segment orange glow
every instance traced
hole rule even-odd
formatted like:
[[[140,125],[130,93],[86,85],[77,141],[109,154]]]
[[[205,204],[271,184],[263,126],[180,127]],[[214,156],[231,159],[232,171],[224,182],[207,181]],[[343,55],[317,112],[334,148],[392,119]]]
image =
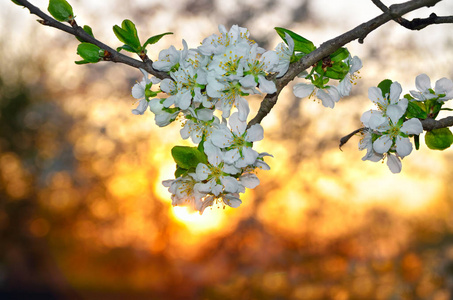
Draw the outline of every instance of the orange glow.
[[[187,229],[194,234],[200,234],[205,233],[216,230],[224,226],[226,215],[224,210],[215,207],[211,209],[206,209],[201,216],[198,212],[191,212],[189,208],[185,207],[177,207],[179,206],[171,208],[171,213],[175,220],[182,224],[184,224]]]

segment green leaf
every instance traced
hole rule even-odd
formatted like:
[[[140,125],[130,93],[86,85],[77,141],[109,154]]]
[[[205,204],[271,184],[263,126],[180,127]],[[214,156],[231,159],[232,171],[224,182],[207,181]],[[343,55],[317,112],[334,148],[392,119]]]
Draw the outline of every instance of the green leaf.
[[[82,61],[75,61],[75,64],[80,65],[84,64],[88,64],[91,62],[84,60],[80,60]]]
[[[49,3],[48,10],[51,15],[57,20],[63,22],[72,20],[74,17],[73,11],[71,5],[65,0],[50,0]]]
[[[90,63],[95,63],[99,61],[101,57],[100,56],[100,52],[101,48],[93,44],[89,43],[81,43],[77,48],[77,54],[81,56],[84,60]]]
[[[436,118],[440,111],[443,105],[443,103],[441,103],[436,100],[429,100],[428,103],[429,107],[429,111],[430,117],[435,118]]]
[[[391,80],[387,79],[385,79],[378,84],[378,88],[380,88],[382,92],[383,97],[385,97],[385,95],[390,93],[390,87],[393,82]]]
[[[416,150],[419,150],[420,144],[420,136],[418,135],[414,135],[414,142]]]
[[[175,175],[175,179],[176,178],[180,177],[188,173],[188,170],[180,167],[178,165],[177,168],[174,175]]]
[[[345,59],[349,56],[349,51],[346,49],[348,48],[338,48],[334,53],[330,55],[331,60],[337,62],[343,61]]]
[[[428,147],[429,148],[435,150],[444,150],[450,147],[453,142],[453,135],[449,128],[441,128],[439,129],[435,129],[426,133],[425,136],[425,142]]]
[[[163,36],[173,34],[172,32],[168,32],[161,34],[150,37],[145,43],[142,48],[146,48],[147,45],[151,45],[157,43]]]
[[[328,67],[324,75],[332,79],[336,79],[341,80],[345,77],[349,70],[349,66],[345,63],[341,61],[340,62],[336,62],[332,67]]]
[[[90,26],[86,25],[84,25],[83,28],[84,31],[91,36],[94,37],[94,35]],[[81,38],[76,36],[77,39],[81,42],[86,42]]]
[[[141,46],[138,35],[135,25],[132,21],[126,19],[122,23],[120,28],[118,25],[114,25],[113,28],[114,33],[120,41],[129,46],[133,48],[136,53],[139,53],[141,50]]]
[[[23,5],[19,3],[15,0],[10,0],[17,5],[22,6],[23,6]]]
[[[424,104],[417,101],[410,101],[408,104],[407,110],[406,115],[407,113],[407,118],[414,118],[425,119],[427,118],[427,114],[425,110],[424,109]]]
[[[117,50],[119,53],[122,49],[123,50],[134,53],[136,52],[133,48],[128,45],[124,45],[122,46],[117,48]]]
[[[312,42],[305,38],[287,29],[279,27],[275,27],[275,29],[281,38],[287,43],[285,39],[285,31],[290,36],[291,36],[294,41],[294,51],[299,52],[303,52],[301,53],[307,54],[315,50],[316,48]]]
[[[413,97],[409,94],[405,94],[404,97],[405,98],[410,101],[416,99]]]
[[[207,158],[205,154],[199,151],[196,147],[180,146],[174,146],[171,151],[173,157],[175,161],[179,167],[185,169],[196,168],[199,163],[207,164]]]

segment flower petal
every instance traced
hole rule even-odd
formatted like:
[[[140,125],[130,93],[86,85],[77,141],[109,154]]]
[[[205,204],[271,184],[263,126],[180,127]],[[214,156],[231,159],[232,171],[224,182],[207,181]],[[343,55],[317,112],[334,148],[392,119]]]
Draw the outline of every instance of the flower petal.
[[[256,84],[255,77],[253,75],[249,74],[242,78],[239,82],[242,86],[247,88],[256,87],[257,83]]]
[[[405,111],[399,106],[395,104],[394,104],[387,106],[387,110],[386,113],[391,120],[393,124],[397,124],[397,123],[402,116],[404,115]]]
[[[388,154],[387,159],[387,165],[392,173],[400,173],[402,169],[402,165],[401,161],[396,155]]]
[[[409,139],[409,138],[404,137],[400,136],[397,136],[395,143],[396,145],[396,150],[399,156],[403,158],[404,157],[408,155],[412,152],[412,145]]]
[[[244,160],[245,165],[244,167],[248,165],[253,165],[255,162],[258,156],[258,152],[257,152],[250,147],[243,147],[242,149],[242,153]]]
[[[140,99],[145,97],[145,91],[143,87],[140,83],[136,83],[132,88],[132,96],[136,99]]]
[[[266,79],[264,76],[260,75],[258,77],[259,85],[259,89],[264,93],[268,94],[272,94],[276,92],[277,90],[274,82]]]
[[[242,97],[238,97],[236,100],[237,110],[238,108],[239,118],[240,120],[245,122],[247,119],[248,115],[250,111],[249,105],[247,101],[247,100]]]
[[[229,124],[232,131],[236,136],[241,136],[245,131],[247,126],[246,122],[240,119],[239,114],[240,113],[236,112],[232,114],[229,119]]]
[[[421,134],[423,131],[423,127],[419,119],[415,118],[413,118],[404,122],[401,128],[400,127],[400,132],[402,132],[409,135],[410,134]]]
[[[221,182],[224,187],[225,191],[231,193],[235,193],[238,191],[239,185],[237,179],[229,176],[224,176],[220,177],[220,179]]]
[[[390,94],[389,96],[390,100],[390,104],[396,104],[398,101],[402,91],[402,89],[401,85],[397,82],[396,81],[392,83],[390,87]]]
[[[453,83],[450,79],[444,78],[442,78],[437,81],[436,80],[435,89],[436,94],[445,94],[446,96],[439,99],[444,101],[448,100],[453,99]]]
[[[429,77],[425,74],[421,74],[416,77],[416,88],[422,93],[430,89],[431,89],[431,82]]]
[[[148,106],[148,101],[144,99],[143,99],[141,100],[140,100],[138,105],[137,108],[132,110],[132,113],[135,115],[143,115],[146,110],[147,110]]]
[[[208,165],[202,164],[204,163],[199,163],[196,168],[196,174],[199,180],[206,180],[211,173],[211,172],[207,166]]]
[[[264,132],[263,127],[259,124],[255,124],[251,126],[247,131],[245,138],[246,141],[251,142],[261,141],[264,137]]]
[[[243,174],[239,179],[242,185],[243,185],[248,188],[253,189],[260,184],[260,181],[256,175],[257,174],[251,173],[246,173],[248,174]]]
[[[311,84],[299,83],[300,84],[296,84],[293,88],[293,92],[296,97],[300,98],[304,98],[310,95],[311,95],[314,90],[315,86]]]
[[[211,142],[216,146],[221,148],[225,148],[231,146],[234,141],[234,137],[229,129],[223,126],[213,131],[210,137]]]
[[[377,87],[370,87],[368,90],[368,97],[371,101],[377,105],[385,105],[384,98],[383,98],[381,89]]]
[[[225,163],[230,164],[234,164],[239,158],[240,160],[241,155],[240,154],[239,149],[235,148],[236,149],[232,149],[224,153],[223,158],[225,162]]]
[[[373,144],[373,149],[378,153],[384,153],[388,152],[391,147],[393,143],[389,136],[388,135],[384,135],[375,140]]]

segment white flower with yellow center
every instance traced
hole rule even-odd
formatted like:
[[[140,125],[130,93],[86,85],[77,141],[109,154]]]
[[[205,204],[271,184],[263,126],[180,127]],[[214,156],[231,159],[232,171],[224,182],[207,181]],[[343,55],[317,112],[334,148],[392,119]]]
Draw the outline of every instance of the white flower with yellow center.
[[[170,48],[160,51],[158,60],[154,61],[152,65],[154,69],[161,71],[168,72],[175,68],[177,69],[181,61],[185,60],[187,56],[188,52],[188,48],[187,44],[185,40],[182,41],[184,49],[182,50],[178,50],[172,45]]]
[[[215,130],[211,135],[211,140],[214,145],[225,150],[223,157],[224,161],[229,164],[233,164],[238,168],[243,168],[249,165],[255,164],[259,154],[254,150],[252,148],[254,142],[259,141],[263,139],[263,127],[259,124],[254,124],[247,130],[247,123],[239,119],[238,113],[233,113],[229,120],[230,129],[224,125]]]
[[[180,132],[182,138],[187,139],[190,137],[195,144],[199,144],[204,136],[208,140],[215,127],[219,125],[220,123],[219,119],[215,116],[213,116],[214,110],[203,108],[205,109],[200,109],[194,110],[190,107],[189,109],[190,114],[186,116],[187,120],[184,125]]]
[[[200,183],[198,186],[199,191],[217,196],[223,192],[230,193],[236,193],[239,189],[239,183],[236,178],[229,176],[232,174],[236,174],[239,170],[232,166],[227,164],[223,160],[223,155],[219,148],[213,145],[210,141],[204,142],[204,150],[208,157],[208,164],[198,163],[196,170],[196,175],[200,181],[206,181],[206,183]]]
[[[291,36],[287,33],[285,31],[285,39],[286,43],[283,42],[278,45],[275,49],[279,59],[278,64],[274,67],[273,71],[278,73],[277,78],[279,78],[283,76],[287,71],[289,67],[291,60],[291,58],[294,52],[294,41]]]
[[[254,44],[251,48],[249,53],[244,61],[245,69],[244,73],[245,77],[239,80],[241,85],[246,88],[255,88],[259,83],[259,87],[262,92],[270,94],[275,93],[277,89],[274,82],[266,79],[266,77],[271,70],[278,64],[278,56],[276,52],[272,51],[267,51],[261,55],[257,44]]]
[[[202,208],[202,198],[206,196],[206,194],[199,191],[197,184],[199,183],[199,179],[197,178],[196,174],[192,173],[193,174],[186,175],[173,180],[166,180],[161,183],[166,187],[168,187],[168,191],[172,194],[172,205],[177,206],[181,205],[183,206],[187,206],[193,210],[198,211]]]
[[[362,67],[362,63],[360,59],[356,56],[355,55],[352,59],[350,55],[346,61],[347,65],[348,63],[349,69],[348,74],[345,76],[343,80],[341,80],[338,86],[338,89],[342,98],[343,97],[349,96],[352,86],[356,84],[356,80],[360,77],[355,73],[359,73],[359,71]]]
[[[416,86],[419,91],[410,91],[411,95],[418,101],[423,101],[438,98],[439,101],[445,101],[453,99],[453,83],[450,79],[442,78],[436,81],[434,91],[431,87],[431,81],[429,77],[425,74],[421,74],[416,77]]]
[[[337,102],[341,99],[340,94],[338,90],[335,86],[328,86],[324,89],[318,89],[314,84],[298,83],[293,88],[293,92],[295,96],[299,98],[303,98],[307,97],[310,98],[317,98],[321,100],[323,106],[333,108]]]

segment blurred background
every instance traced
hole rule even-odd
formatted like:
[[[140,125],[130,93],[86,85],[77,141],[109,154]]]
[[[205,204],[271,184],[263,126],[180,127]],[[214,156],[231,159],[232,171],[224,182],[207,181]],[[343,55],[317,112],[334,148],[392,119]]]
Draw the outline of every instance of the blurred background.
[[[392,175],[385,164],[360,161],[364,153],[357,150],[359,137],[355,137],[339,151],[338,146],[340,138],[361,126],[360,115],[372,106],[366,90],[387,78],[401,82],[404,94],[415,88],[415,75],[426,72],[434,82],[441,77],[453,78],[453,45],[452,24],[431,26],[419,32],[411,32],[390,22],[369,35],[363,45],[354,42],[348,45],[350,52],[362,59],[364,66],[351,96],[340,101],[333,110],[307,99],[295,99],[290,86],[283,92],[274,110],[264,121],[265,140],[257,144],[258,150],[274,154],[267,161],[272,169],[258,174],[262,184],[244,194],[241,208],[211,208],[201,215],[171,205],[170,195],[160,182],[172,178],[175,168],[169,151],[174,144],[189,145],[179,137],[180,123],[158,129],[150,112],[140,117],[132,114],[131,86],[143,76],[139,71],[125,65],[106,63],[81,66],[75,65],[77,41],[66,33],[37,24],[35,16],[7,0],[0,3],[0,298],[109,299],[453,299],[453,179],[451,151],[428,151],[424,145],[404,160],[402,174]],[[272,27],[284,27],[297,32],[318,45],[381,13],[370,1],[340,0],[213,1],[199,0],[157,1],[151,0],[111,1],[70,0],[79,25],[90,25],[98,39],[114,47],[121,46],[110,29],[127,17],[136,23],[142,41],[153,35],[169,31],[175,32],[148,49],[150,58],[156,58],[160,50],[175,45],[179,50],[183,37],[191,47],[197,47],[204,37],[217,32],[217,24],[246,26],[260,46],[272,50],[280,41]],[[453,15],[453,2],[443,1],[435,7],[421,10],[406,17],[427,17],[432,11],[442,15]],[[250,98],[252,113],[258,109],[261,97]],[[48,1],[31,1],[45,11]]]

